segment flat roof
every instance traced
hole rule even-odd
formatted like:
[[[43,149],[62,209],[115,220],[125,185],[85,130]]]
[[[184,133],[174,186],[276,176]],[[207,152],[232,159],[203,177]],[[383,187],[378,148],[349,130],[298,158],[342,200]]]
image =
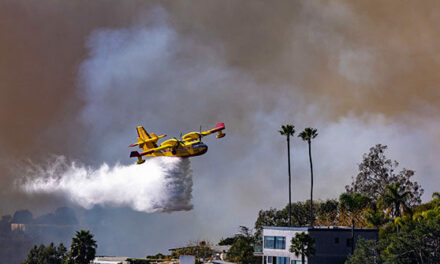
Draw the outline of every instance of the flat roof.
[[[344,226],[324,226],[304,227],[300,227],[272,226],[263,226],[263,229],[274,230],[298,231],[303,231],[301,232],[308,231],[324,231],[333,230],[350,231],[352,227]],[[355,226],[354,230],[357,231],[378,231],[378,229],[370,228],[356,228]]]

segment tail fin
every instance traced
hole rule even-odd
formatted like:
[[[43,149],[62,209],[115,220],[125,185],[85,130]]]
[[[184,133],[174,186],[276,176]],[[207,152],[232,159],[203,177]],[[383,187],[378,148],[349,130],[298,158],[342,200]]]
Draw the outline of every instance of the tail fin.
[[[137,131],[139,138],[140,138],[145,141],[146,140],[147,140],[151,138],[150,136],[142,126],[139,126],[135,129],[137,129]]]
[[[215,128],[210,131],[214,132],[218,132],[218,136],[217,134],[216,138],[221,138],[225,136],[226,134],[221,131],[225,129],[225,125],[222,121],[221,123],[218,123]]]
[[[147,132],[142,126],[138,126],[136,129],[138,134],[137,143],[136,143],[129,145],[129,147],[133,147],[138,145],[143,151],[148,151],[149,149],[153,149],[158,147],[156,143],[157,143],[159,139],[164,137],[167,135],[162,135],[158,136],[156,134],[152,133],[151,132],[151,137]]]
[[[139,137],[137,139],[140,144],[139,143],[139,148],[141,148],[145,151],[149,150],[147,149],[157,148],[156,142],[158,141],[156,140],[149,140],[152,139],[152,138],[142,126],[138,126],[136,129]]]

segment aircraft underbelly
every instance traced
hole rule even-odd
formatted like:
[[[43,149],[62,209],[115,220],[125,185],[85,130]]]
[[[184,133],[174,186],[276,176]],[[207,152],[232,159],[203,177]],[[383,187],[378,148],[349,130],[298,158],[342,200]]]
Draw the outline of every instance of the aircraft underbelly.
[[[201,147],[195,148],[186,147],[182,148],[177,148],[175,153],[173,153],[172,149],[163,150],[159,152],[157,152],[150,154],[144,156],[148,157],[167,156],[172,157],[189,157],[202,155],[206,153],[208,149],[206,145]]]

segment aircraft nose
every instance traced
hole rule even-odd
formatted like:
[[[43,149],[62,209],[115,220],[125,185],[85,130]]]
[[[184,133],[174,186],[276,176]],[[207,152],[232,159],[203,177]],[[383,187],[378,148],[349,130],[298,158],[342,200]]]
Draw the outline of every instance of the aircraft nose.
[[[208,146],[204,144],[202,144],[201,149],[202,152],[205,153],[207,152],[208,148]]]

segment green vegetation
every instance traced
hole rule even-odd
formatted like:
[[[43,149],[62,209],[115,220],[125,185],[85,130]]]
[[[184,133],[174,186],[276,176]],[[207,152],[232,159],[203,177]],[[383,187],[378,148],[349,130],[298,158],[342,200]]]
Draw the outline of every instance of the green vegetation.
[[[41,245],[38,247],[35,245],[29,252],[27,257],[22,264],[39,264],[43,263],[52,264],[87,264],[91,262],[95,257],[96,249],[97,245],[95,240],[93,240],[93,235],[88,231],[82,230],[76,232],[76,236],[72,239],[72,243],[71,247],[70,252],[67,252],[67,248],[61,243],[57,247],[52,243],[48,246]]]
[[[198,241],[194,242],[189,242],[186,247],[175,249],[170,256],[165,256],[161,254],[160,254],[156,255],[156,259],[168,259],[171,258],[177,259],[181,255],[190,255],[195,256],[196,260],[201,259],[207,259],[211,256],[213,252],[211,249],[211,244],[205,241]],[[158,258],[158,255],[162,255],[160,256],[162,257]]]
[[[310,226],[313,227],[314,225],[313,204],[313,167],[311,149],[311,140],[315,138],[318,134],[317,129],[308,127],[303,130],[298,136],[298,137],[302,138],[302,140],[307,142],[308,144],[308,148],[309,160],[311,176],[311,182],[310,201]]]
[[[315,249],[314,247],[315,243],[314,239],[304,232],[300,232],[302,233],[296,233],[295,237],[292,238],[291,242],[291,246],[289,250],[289,251],[294,253],[297,257],[301,255],[301,263],[305,263],[305,257],[309,257],[315,254]]]
[[[238,239],[235,236],[233,237],[229,237],[220,239],[219,243],[218,244],[218,245],[223,246],[227,245],[231,245]]]
[[[374,240],[368,240],[364,239],[360,236],[356,244],[356,249],[354,250],[354,254],[344,263],[349,264],[370,263],[368,264],[380,263],[379,258],[377,252],[377,248],[378,246],[376,241]]]
[[[67,260],[67,249],[62,243],[56,246],[51,242],[49,246],[40,245],[38,248],[36,245],[30,250],[26,259],[22,264],[39,264],[43,263],[52,264],[64,264]]]
[[[359,240],[354,253],[346,263],[440,263],[440,206],[435,206],[434,208],[420,211],[419,207],[425,207],[425,204],[415,208],[418,212],[412,216],[409,214],[405,214],[401,217],[397,217],[394,222],[389,223],[381,228],[379,244],[373,241]],[[427,204],[434,205],[434,200]],[[400,229],[397,233],[396,229],[397,225]]]
[[[76,232],[76,236],[72,240],[70,258],[75,264],[87,264],[91,262],[95,257],[97,245],[95,240],[93,239],[93,235],[88,231],[82,230]]]
[[[355,219],[355,215],[358,214],[368,206],[370,202],[370,198],[366,196],[362,195],[358,193],[342,193],[339,198],[340,202],[340,206],[342,210],[346,210],[350,215],[351,219],[352,235],[351,240],[352,254],[354,250],[354,237]]]
[[[232,244],[227,256],[228,260],[240,264],[250,264],[254,263],[256,264],[261,263],[261,257],[254,257],[254,246],[256,242],[255,237],[252,233],[250,229],[244,226],[241,226],[240,229],[241,232],[235,236],[235,242]]]

